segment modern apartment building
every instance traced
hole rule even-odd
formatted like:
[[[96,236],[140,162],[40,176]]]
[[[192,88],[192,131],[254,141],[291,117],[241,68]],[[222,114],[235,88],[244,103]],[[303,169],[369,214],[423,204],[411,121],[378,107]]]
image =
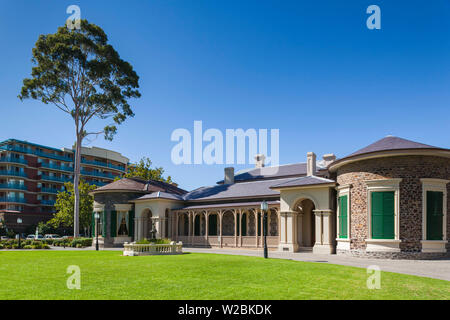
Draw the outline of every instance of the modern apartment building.
[[[52,217],[57,193],[64,190],[64,182],[73,181],[74,159],[75,153],[74,148],[65,148],[59,149],[14,139],[8,139],[0,143],[0,218],[5,222],[7,227],[19,231],[23,231],[29,226]],[[97,186],[103,186],[113,181],[116,177],[120,177],[126,172],[129,159],[114,151],[95,147],[82,147],[81,179]],[[18,217],[22,218],[23,223],[18,226],[17,221]]]

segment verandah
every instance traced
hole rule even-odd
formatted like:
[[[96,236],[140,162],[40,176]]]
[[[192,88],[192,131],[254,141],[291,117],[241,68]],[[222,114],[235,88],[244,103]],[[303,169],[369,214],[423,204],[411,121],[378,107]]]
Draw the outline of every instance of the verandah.
[[[255,203],[251,205],[247,204],[236,205],[236,207],[229,208],[223,208],[224,205],[193,206],[173,211],[174,215],[174,230],[172,231],[177,241],[182,241],[185,245],[196,246],[219,247],[235,247],[258,248],[263,247],[263,234],[264,222],[263,215],[259,207],[259,203]],[[277,248],[279,243],[279,227],[280,223],[279,204],[277,201],[269,202],[266,225],[267,235],[267,244],[269,248]]]

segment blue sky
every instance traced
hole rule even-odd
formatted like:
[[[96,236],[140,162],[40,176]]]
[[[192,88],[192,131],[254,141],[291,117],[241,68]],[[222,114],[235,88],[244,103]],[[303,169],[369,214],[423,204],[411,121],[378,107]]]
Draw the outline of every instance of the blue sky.
[[[102,27],[121,56],[132,64],[140,77],[142,98],[131,102],[136,116],[120,126],[114,141],[109,142],[100,137],[90,144],[116,150],[136,161],[145,156],[150,157],[156,166],[163,166],[180,186],[189,189],[211,184],[222,178],[224,165],[173,165],[170,156],[174,142],[170,141],[171,132],[179,127],[193,131],[193,120],[202,120],[205,129],[270,128],[280,129],[280,163],[304,162],[308,151],[315,151],[319,158],[326,153],[335,153],[339,158],[390,134],[429,144],[449,148],[450,92],[450,2],[446,0],[420,1],[265,1],[171,0],[151,1],[50,1],[2,0],[0,4],[0,36],[2,40],[0,82],[0,104],[3,116],[0,139],[15,138],[57,147],[72,146],[74,139],[73,121],[54,108],[32,100],[22,102],[17,98],[23,79],[29,76],[31,69],[31,50],[39,34],[52,33],[67,20],[66,8],[72,4],[80,5],[82,17]],[[381,30],[368,30],[366,26],[366,7],[376,3],[381,9]]]

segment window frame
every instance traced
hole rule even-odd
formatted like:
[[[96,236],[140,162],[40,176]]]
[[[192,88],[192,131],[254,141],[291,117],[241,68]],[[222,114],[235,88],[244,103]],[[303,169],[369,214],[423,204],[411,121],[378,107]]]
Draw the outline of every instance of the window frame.
[[[339,241],[349,241],[351,238],[351,189],[352,185],[350,184],[348,185],[343,185],[336,188],[337,192],[337,204],[336,209],[337,207],[336,222],[336,240]],[[341,238],[340,231],[340,211],[341,209],[340,202],[339,198],[344,196],[347,196],[347,237],[345,238]]]
[[[129,211],[131,211],[133,206],[131,205],[133,204],[114,204],[114,211],[116,211],[116,236],[112,238],[132,238],[130,235],[131,225],[130,227],[129,220]],[[128,227],[128,235],[126,236],[122,236],[124,235],[119,236],[118,232],[120,227],[120,222],[118,221],[119,217],[119,212],[126,212],[127,222],[129,224]]]
[[[447,234],[447,185],[450,181],[450,180],[431,178],[422,178],[420,180],[422,184],[422,246],[422,252],[446,252]],[[442,240],[427,240],[427,191],[438,192],[443,192],[443,220],[442,229],[443,236]]]
[[[392,179],[387,179],[365,180],[367,188],[367,200],[366,204],[367,206],[367,226],[366,251],[376,252],[383,251],[399,252],[401,240],[400,239],[400,185],[402,178],[390,178]],[[372,192],[390,192],[394,191],[394,239],[372,239]]]

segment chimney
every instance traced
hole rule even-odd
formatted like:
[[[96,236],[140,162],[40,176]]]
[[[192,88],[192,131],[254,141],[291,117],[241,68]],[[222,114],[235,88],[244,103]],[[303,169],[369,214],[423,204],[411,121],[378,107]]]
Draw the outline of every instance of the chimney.
[[[336,156],[333,154],[327,154],[323,155],[323,158],[325,166],[328,167],[328,165],[335,161],[336,160]]]
[[[265,158],[266,158],[264,154],[258,154],[254,156],[255,160],[255,168],[261,168],[265,166]]]
[[[308,152],[307,155],[307,176],[314,176],[316,172],[316,154],[313,152]]]
[[[234,167],[226,167],[224,170],[224,184],[233,184],[234,182]]]

